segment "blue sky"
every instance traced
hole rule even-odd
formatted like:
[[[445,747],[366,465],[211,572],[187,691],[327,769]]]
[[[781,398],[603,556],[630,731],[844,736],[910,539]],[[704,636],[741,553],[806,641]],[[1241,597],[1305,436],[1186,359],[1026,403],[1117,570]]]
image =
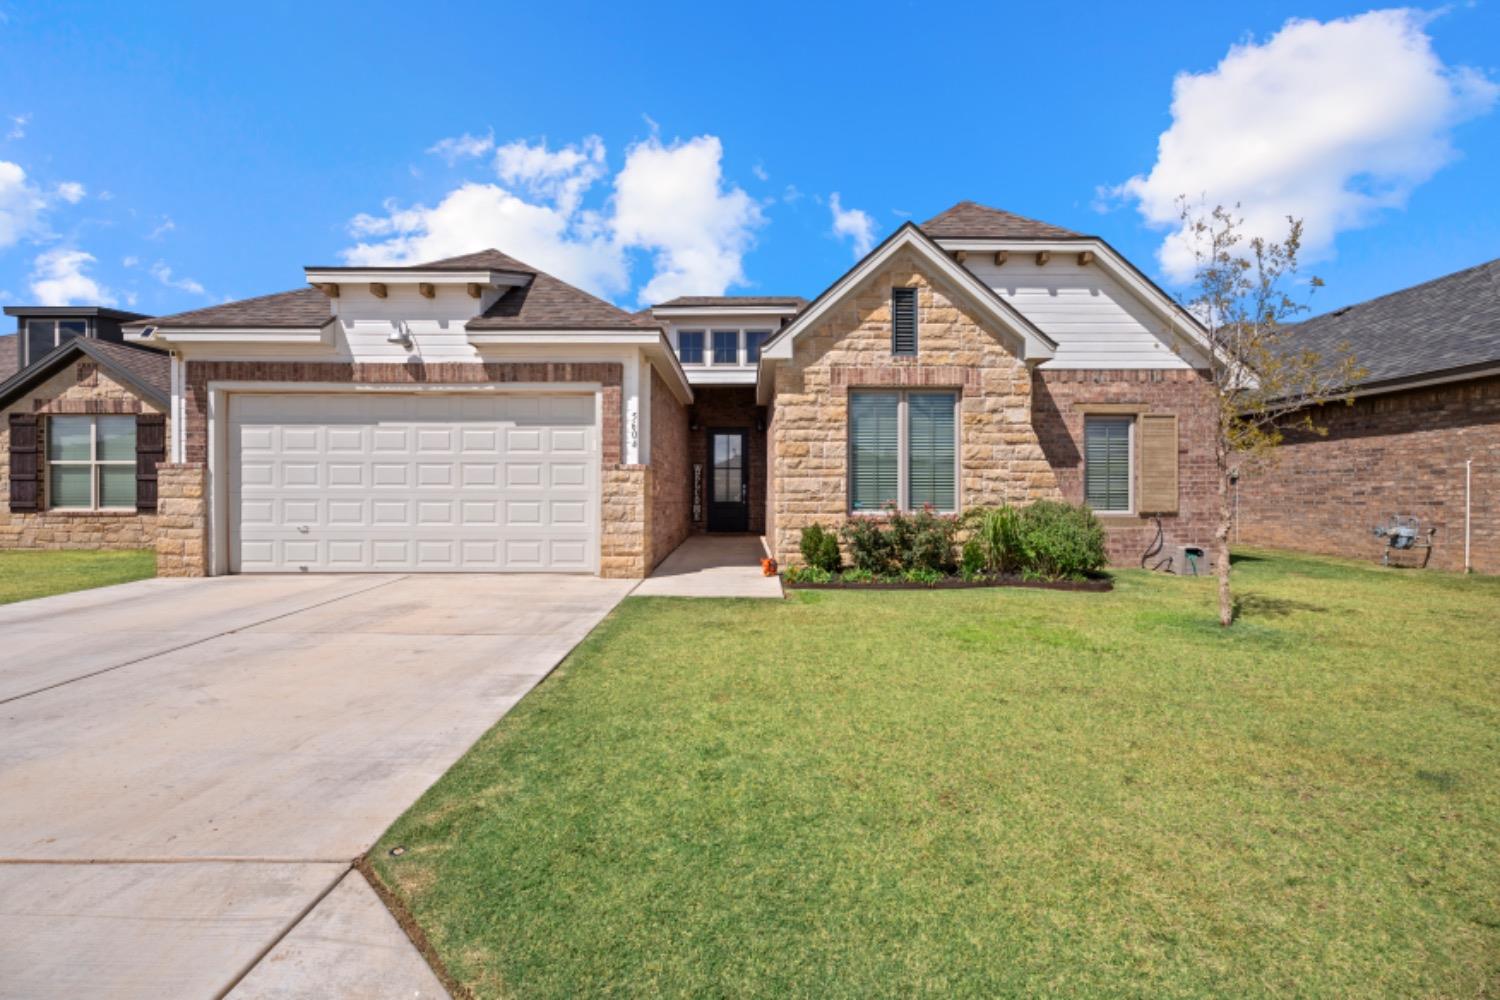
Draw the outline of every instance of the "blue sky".
[[[0,296],[5,302],[106,300],[155,315],[298,286],[303,265],[405,259],[496,245],[629,306],[677,292],[817,293],[851,264],[862,244],[967,198],[1102,236],[1167,285],[1175,279],[1166,206],[1177,192],[1241,201],[1261,225],[1290,211],[1308,217],[1321,312],[1499,256],[1500,10],[1494,2],[1406,12],[1350,4],[1151,5],[1098,4],[862,5],[857,16],[815,5],[320,5],[23,4],[0,0]],[[1159,155],[1158,140],[1171,128],[1171,153]],[[1174,78],[1190,74],[1174,107]]]

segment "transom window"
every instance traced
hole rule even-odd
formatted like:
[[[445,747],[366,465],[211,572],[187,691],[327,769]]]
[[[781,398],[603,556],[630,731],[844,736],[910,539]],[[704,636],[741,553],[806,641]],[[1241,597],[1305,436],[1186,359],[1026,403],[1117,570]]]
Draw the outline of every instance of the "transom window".
[[[850,507],[853,512],[876,512],[893,504],[907,511],[929,506],[944,513],[957,510],[958,449],[957,444],[957,394],[952,391],[852,391],[849,395],[849,461]]]
[[[55,416],[48,419],[47,446],[49,482],[48,496],[50,508],[81,510],[135,509],[136,503],[136,421],[134,416]]]
[[[27,319],[25,329],[26,356],[23,360],[24,365],[32,364],[55,348],[72,339],[86,335],[88,327],[87,320]]]
[[[704,332],[700,330],[694,331],[683,330],[677,333],[679,362],[685,365],[703,363],[704,343]]]
[[[739,330],[714,330],[712,334],[713,342],[713,365],[737,365],[739,361]]]
[[[1132,449],[1135,420],[1128,416],[1085,416],[1085,501],[1094,511],[1130,513],[1133,509],[1132,470]]]

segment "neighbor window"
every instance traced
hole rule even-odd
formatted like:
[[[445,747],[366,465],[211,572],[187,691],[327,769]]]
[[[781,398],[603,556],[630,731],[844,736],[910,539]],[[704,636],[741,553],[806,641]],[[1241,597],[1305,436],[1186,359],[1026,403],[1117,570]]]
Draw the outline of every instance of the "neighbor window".
[[[915,356],[918,352],[918,312],[917,289],[913,287],[894,287],[892,291],[892,304],[891,308],[892,324],[892,354],[899,356]]]
[[[739,361],[739,330],[714,330],[712,334],[713,354],[713,365],[737,365]]]
[[[1085,501],[1094,511],[1128,513],[1133,509],[1132,498],[1131,451],[1134,420],[1127,416],[1090,416],[1085,418],[1085,452],[1084,457]]]
[[[892,503],[907,511],[929,506],[948,513],[957,509],[957,394],[952,392],[920,391],[852,391],[849,395],[849,460],[850,504],[852,512],[881,511]]]
[[[770,331],[752,330],[745,332],[746,362],[750,364],[757,364],[760,358],[761,347],[770,338]]]
[[[47,451],[49,471],[49,506],[58,509],[94,510],[105,509],[134,509],[136,505],[136,421],[134,416],[53,416],[47,424]]]
[[[679,360],[683,364],[703,364],[704,335],[704,331],[679,331],[677,335]]]
[[[27,319],[25,331],[26,356],[23,360],[24,365],[32,364],[56,347],[72,339],[87,335],[87,320]]]

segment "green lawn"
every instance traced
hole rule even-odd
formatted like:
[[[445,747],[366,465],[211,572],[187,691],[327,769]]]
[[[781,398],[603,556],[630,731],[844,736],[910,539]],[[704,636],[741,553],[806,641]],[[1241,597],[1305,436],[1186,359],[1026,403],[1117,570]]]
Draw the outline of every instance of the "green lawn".
[[[0,604],[149,578],[155,576],[155,554],[152,550],[102,551],[0,551]]]
[[[1127,572],[1107,595],[1018,590],[797,593],[787,602],[630,599],[408,812],[371,852],[377,874],[409,910],[454,979],[478,996],[1344,996],[1500,996],[1500,580],[1392,570],[1331,560],[1253,553],[1238,563],[1243,619],[1227,633],[1216,626],[1211,583]]]

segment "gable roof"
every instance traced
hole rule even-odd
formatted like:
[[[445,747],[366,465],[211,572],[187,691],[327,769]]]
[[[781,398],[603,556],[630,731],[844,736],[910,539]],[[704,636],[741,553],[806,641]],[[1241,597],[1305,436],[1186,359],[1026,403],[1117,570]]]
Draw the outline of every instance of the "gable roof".
[[[790,358],[795,339],[817,322],[835,305],[849,294],[900,250],[909,247],[923,259],[933,272],[944,277],[968,297],[971,302],[1020,341],[1019,357],[1024,361],[1046,360],[1058,345],[1016,309],[954,259],[913,223],[906,222],[803,309],[761,348],[761,369],[771,362]]]
[[[1044,222],[969,201],[962,201],[921,224],[920,229],[932,239],[1066,239],[1081,238],[1081,234]]]
[[[9,406],[26,392],[55,375],[80,356],[86,356],[98,363],[104,372],[158,409],[169,409],[171,375],[169,355],[155,349],[130,344],[79,337],[65,342],[32,364],[0,383],[0,408]]]
[[[1321,315],[1287,328],[1286,344],[1293,350],[1311,349],[1330,359],[1340,356],[1340,345],[1347,342],[1359,366],[1368,372],[1358,385],[1369,386],[1500,364],[1500,258],[1434,280]]]

